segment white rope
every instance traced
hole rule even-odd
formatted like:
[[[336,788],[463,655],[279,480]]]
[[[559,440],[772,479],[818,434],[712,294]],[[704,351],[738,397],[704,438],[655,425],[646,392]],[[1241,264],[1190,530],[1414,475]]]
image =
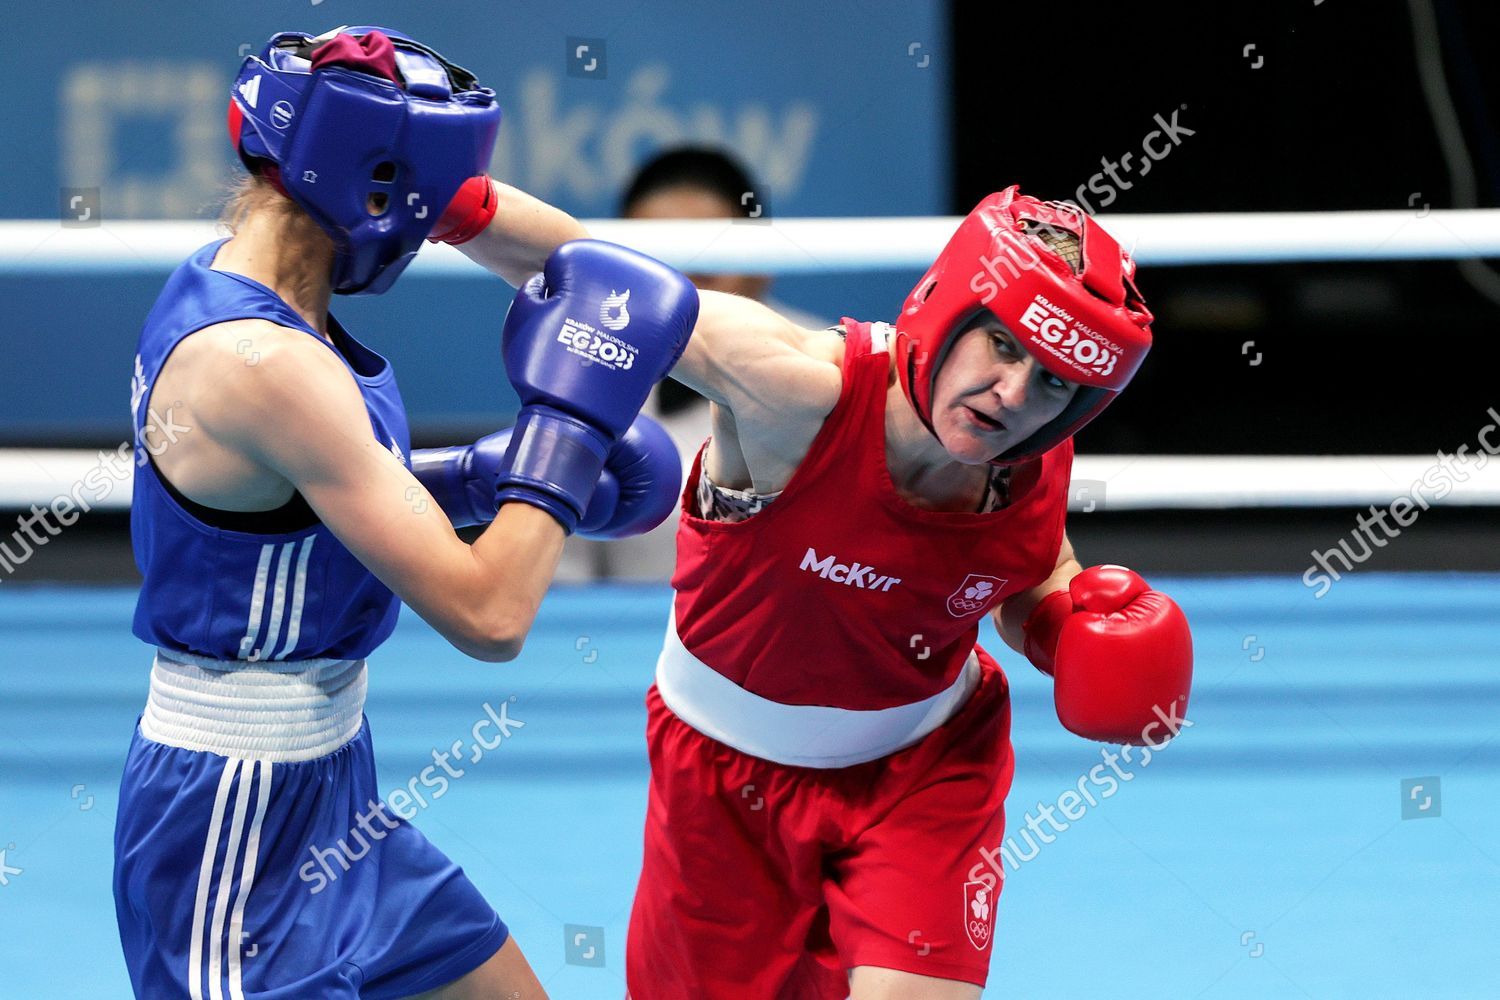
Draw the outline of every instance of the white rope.
[[[1500,505],[1500,460],[1460,479],[1442,474],[1444,489],[1432,488],[1437,462],[1430,456],[1260,457],[1211,456],[1082,456],[1075,462],[1073,509],[1090,510],[1386,505],[1403,495],[1442,505]],[[1305,260],[1373,260],[1500,257],[1500,210],[1413,210],[1408,211],[1104,216],[1104,221],[1124,246],[1133,244],[1142,264],[1248,263]],[[781,219],[768,222],[584,220],[594,236],[636,248],[691,272],[804,273],[926,268],[960,220],[940,218]],[[171,269],[196,248],[219,235],[213,224],[200,222],[110,222],[93,229],[64,229],[54,221],[0,221],[0,275],[157,274]],[[0,509],[22,509],[71,494],[105,510],[129,507],[129,475],[105,467],[100,452],[0,449]],[[484,277],[487,273],[449,246],[428,246],[413,265],[410,274]]]
[[[1358,507],[1390,505],[1397,497],[1424,498],[1430,504],[1448,506],[1500,506],[1500,457],[1484,456],[1484,467],[1479,470],[1480,459],[1472,454],[1452,462],[1453,476],[1431,455],[1381,456],[1079,456],[1074,461],[1071,510],[1087,510],[1092,498],[1094,509],[1215,509],[1269,507]]]
[[[1070,508],[1078,512],[1149,509],[1211,509],[1277,507],[1343,507],[1388,506],[1396,497],[1422,494],[1428,504],[1444,506],[1500,506],[1500,457],[1489,458],[1480,470],[1474,454],[1453,464],[1466,479],[1444,473],[1435,456],[1208,456],[1080,456],[1075,459]],[[130,507],[129,457],[121,462],[117,453],[80,450],[0,449],[0,509],[27,510],[32,504],[45,508],[64,495],[98,509],[121,510]],[[1434,486],[1445,478],[1448,489]]]
[[[1104,215],[1099,218],[1125,247],[1134,244],[1139,263],[1185,265],[1325,260],[1463,259],[1500,256],[1500,209],[1436,210],[1416,207],[1406,211],[1354,212]],[[765,221],[654,221],[582,220],[596,237],[630,246],[690,272],[834,273],[886,269],[923,270],[936,256],[961,220],[947,217],[790,218]],[[96,228],[64,228],[56,221],[0,220],[0,275],[166,273],[201,244],[223,235],[209,222],[108,221]],[[452,247],[431,244],[422,251],[409,274],[482,277],[487,274]]]

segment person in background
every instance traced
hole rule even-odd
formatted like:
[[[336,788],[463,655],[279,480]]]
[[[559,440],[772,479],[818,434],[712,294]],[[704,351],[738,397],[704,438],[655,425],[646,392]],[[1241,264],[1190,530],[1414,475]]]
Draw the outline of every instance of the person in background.
[[[765,192],[730,153],[706,146],[679,146],[660,151],[637,171],[621,198],[620,215],[628,219],[751,219],[765,201]],[[676,521],[670,520],[646,534],[605,544],[583,540],[566,553],[558,576],[563,579],[620,578],[643,580],[668,580],[675,560]],[[665,427],[680,450],[685,475],[710,431],[710,405],[702,395],[669,377],[656,386],[643,412],[653,417]],[[697,288],[736,295],[763,303],[799,326],[815,330],[828,327],[830,323],[770,298],[772,277],[764,274],[687,274]]]

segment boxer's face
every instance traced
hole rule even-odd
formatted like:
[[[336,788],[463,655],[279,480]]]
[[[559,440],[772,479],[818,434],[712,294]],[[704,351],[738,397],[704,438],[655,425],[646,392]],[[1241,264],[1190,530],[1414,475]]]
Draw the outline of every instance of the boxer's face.
[[[963,464],[982,464],[1025,440],[1064,410],[1078,387],[1051,374],[1033,358],[996,317],[985,313],[960,334],[939,370],[934,385],[932,415],[937,436],[952,457]]]

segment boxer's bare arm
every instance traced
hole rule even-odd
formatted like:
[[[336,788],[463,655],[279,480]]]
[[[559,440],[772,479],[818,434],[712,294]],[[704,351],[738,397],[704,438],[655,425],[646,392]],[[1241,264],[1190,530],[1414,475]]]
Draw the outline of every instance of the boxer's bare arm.
[[[473,260],[518,288],[530,277],[541,270],[546,259],[560,244],[573,240],[588,238],[590,234],[581,224],[567,213],[509,185],[493,181],[498,203],[494,217],[486,228],[469,241],[459,245],[459,249]]]
[[[1024,654],[1025,635],[1022,626],[1040,601],[1057,590],[1067,589],[1072,579],[1082,571],[1070,541],[1065,533],[1054,570],[1048,578],[1037,586],[1013,595],[992,613],[992,618],[1003,640],[1014,650]]]
[[[716,292],[700,290],[700,314],[691,341],[672,375],[727,411],[714,417],[715,441],[709,452],[710,469],[720,483],[767,492],[779,490],[806,452],[826,416],[837,402],[841,386],[842,340],[832,333],[802,329],[756,301]],[[493,218],[484,230],[458,248],[473,260],[517,287],[541,269],[548,255],[561,243],[590,236],[586,229],[568,214],[509,185],[491,181],[499,201]]]
[[[208,327],[184,342],[165,365],[151,397],[182,401],[173,418],[190,429],[157,457],[157,464],[172,484],[194,501],[222,507],[226,482],[236,495],[259,495],[268,510],[299,491],[324,523],[376,577],[459,649],[482,660],[499,661],[517,656],[557,564],[564,537],[561,527],[547,513],[525,504],[505,504],[491,527],[471,547],[458,538],[438,504],[388,448],[374,438],[364,400],[347,369],[329,349],[305,334],[256,319]]]
[[[699,318],[692,337],[672,376],[707,397],[715,405],[714,442],[709,454],[711,474],[723,484],[770,493],[783,488],[837,402],[842,388],[843,340],[835,333],[801,328],[759,302],[719,292],[701,290]],[[739,481],[748,472],[749,482]]]

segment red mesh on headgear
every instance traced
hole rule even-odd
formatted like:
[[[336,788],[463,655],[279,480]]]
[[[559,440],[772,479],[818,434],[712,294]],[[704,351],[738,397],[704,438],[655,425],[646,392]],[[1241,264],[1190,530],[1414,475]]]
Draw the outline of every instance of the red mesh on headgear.
[[[371,31],[359,37],[341,33],[318,47],[313,53],[311,59],[311,71],[337,66],[400,82],[397,74],[395,48],[388,36],[378,31]]]
[[[994,314],[1045,370],[1080,386],[1063,413],[1025,440],[995,458],[992,464],[1014,464],[1036,457],[1065,440],[1097,415],[1130,380],[1151,346],[1151,316],[1133,283],[1134,264],[1100,225],[1075,206],[1030,198],[1013,186],[986,198],[965,218],[940,255],[907,298],[896,327],[897,370],[903,388],[923,423],[932,431],[932,395],[937,372],[957,334],[983,310]],[[1081,244],[1082,266],[1078,273],[1036,231],[1073,234]]]

